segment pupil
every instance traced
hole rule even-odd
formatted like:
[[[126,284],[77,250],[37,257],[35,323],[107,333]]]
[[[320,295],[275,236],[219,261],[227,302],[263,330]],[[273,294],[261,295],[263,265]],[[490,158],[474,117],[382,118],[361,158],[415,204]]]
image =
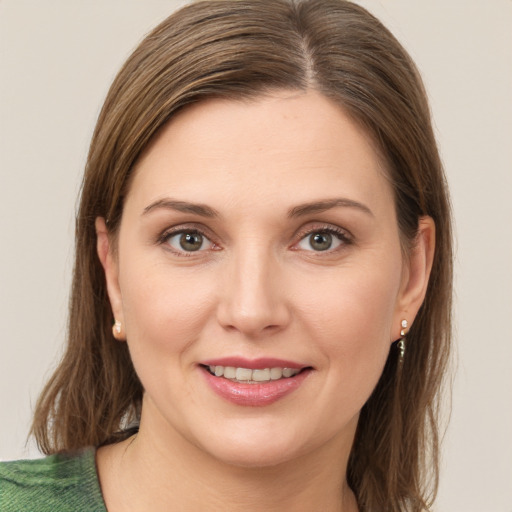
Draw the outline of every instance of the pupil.
[[[332,244],[332,235],[328,233],[315,233],[311,239],[310,244],[312,248],[318,251],[322,251],[326,250],[330,248]]]
[[[196,251],[200,249],[202,245],[203,240],[202,235],[196,233],[183,233],[180,238],[180,245],[184,250],[189,251]]]

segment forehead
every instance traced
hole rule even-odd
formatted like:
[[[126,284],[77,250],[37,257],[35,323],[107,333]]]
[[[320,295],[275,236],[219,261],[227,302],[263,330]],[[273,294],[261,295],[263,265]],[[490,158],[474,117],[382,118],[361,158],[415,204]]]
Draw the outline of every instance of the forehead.
[[[168,195],[210,204],[215,207],[234,205],[291,206],[314,199],[342,195],[354,200],[371,203],[379,209],[392,199],[392,193],[381,158],[369,136],[336,104],[317,92],[281,91],[247,101],[210,99],[188,108],[173,118],[161,131],[137,163],[127,202],[140,204],[155,201]]]

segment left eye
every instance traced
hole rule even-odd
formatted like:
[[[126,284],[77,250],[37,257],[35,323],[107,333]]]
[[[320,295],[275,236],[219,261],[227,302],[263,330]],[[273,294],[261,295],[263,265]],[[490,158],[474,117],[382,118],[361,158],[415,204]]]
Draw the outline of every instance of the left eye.
[[[341,235],[327,231],[316,231],[307,235],[299,242],[298,247],[303,250],[320,252],[335,249],[340,246],[343,242]]]
[[[212,243],[209,239],[199,232],[193,231],[184,231],[168,235],[166,239],[166,243],[176,250],[182,252],[195,252],[207,249],[207,248],[211,247]]]

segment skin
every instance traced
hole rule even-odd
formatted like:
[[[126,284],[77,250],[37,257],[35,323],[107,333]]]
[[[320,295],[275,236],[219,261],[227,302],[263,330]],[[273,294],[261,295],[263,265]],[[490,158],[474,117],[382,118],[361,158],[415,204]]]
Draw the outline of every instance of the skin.
[[[434,225],[430,218],[420,219],[418,241],[406,259],[402,254],[392,192],[383,162],[368,136],[338,106],[316,92],[281,91],[247,102],[208,100],[185,110],[166,125],[137,163],[133,182],[127,196],[115,249],[102,218],[97,219],[98,253],[104,268],[113,312],[123,327],[117,338],[127,341],[135,367],[145,390],[139,434],[126,442],[100,449],[97,458],[100,480],[109,512],[136,510],[245,510],[351,511],[358,510],[344,475],[361,409],[381,376],[391,343],[399,338],[401,319],[412,323],[424,297],[433,255]],[[313,369],[297,390],[271,405],[256,407],[238,406],[212,393],[199,366],[202,360],[229,356],[272,357],[296,361]],[[185,252],[179,244],[180,235],[165,233],[172,229],[199,231],[205,235],[200,250]],[[161,203],[169,200],[200,204],[216,211],[214,218],[174,209]],[[332,229],[332,247],[320,252],[312,242],[312,233],[323,236]],[[325,210],[301,207],[342,199]]]

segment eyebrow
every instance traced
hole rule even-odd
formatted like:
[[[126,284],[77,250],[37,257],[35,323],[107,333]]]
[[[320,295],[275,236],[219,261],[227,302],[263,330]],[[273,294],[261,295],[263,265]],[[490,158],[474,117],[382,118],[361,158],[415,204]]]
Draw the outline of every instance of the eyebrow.
[[[310,214],[324,212],[333,208],[342,207],[355,208],[373,217],[374,215],[370,208],[359,202],[345,198],[334,198],[331,199],[307,203],[294,207],[288,211],[288,216],[291,218],[298,217]]]
[[[365,205],[359,202],[345,198],[335,198],[326,200],[312,202],[299,205],[292,208],[288,211],[288,217],[292,218],[304,216],[310,214],[324,212],[333,208],[342,207],[355,208],[371,216],[374,216],[372,211]],[[157,209],[168,209],[178,211],[184,213],[192,213],[207,218],[216,218],[220,216],[218,211],[204,204],[168,199],[160,199],[145,207],[143,211],[143,216]]]
[[[202,217],[211,218],[219,217],[219,213],[214,209],[206,205],[170,199],[162,199],[152,203],[146,207],[144,209],[142,214],[145,215],[157,209],[166,209],[178,211],[184,213],[191,213]]]

